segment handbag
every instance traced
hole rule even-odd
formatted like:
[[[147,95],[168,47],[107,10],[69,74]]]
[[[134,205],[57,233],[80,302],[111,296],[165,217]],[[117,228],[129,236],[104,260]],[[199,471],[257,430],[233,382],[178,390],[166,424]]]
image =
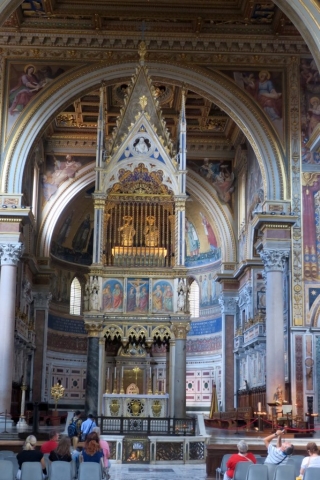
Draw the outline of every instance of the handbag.
[[[86,432],[82,432],[81,434],[80,441],[83,442],[87,439],[86,438],[90,431],[93,424],[93,420],[91,424]]]

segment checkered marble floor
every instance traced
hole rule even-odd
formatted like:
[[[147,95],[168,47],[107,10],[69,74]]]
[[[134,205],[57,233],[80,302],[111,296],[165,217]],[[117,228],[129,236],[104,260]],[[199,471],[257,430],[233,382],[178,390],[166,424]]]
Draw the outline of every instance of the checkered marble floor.
[[[186,478],[197,480],[206,480],[206,469],[205,464],[189,465],[144,465],[112,464],[109,472],[110,474],[110,480],[186,480]]]

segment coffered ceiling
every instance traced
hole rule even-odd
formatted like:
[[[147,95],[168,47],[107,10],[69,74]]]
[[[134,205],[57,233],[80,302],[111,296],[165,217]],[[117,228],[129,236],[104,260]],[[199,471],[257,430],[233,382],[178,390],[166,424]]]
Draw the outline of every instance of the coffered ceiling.
[[[206,42],[214,42],[217,49],[221,41],[228,43],[229,39],[239,45],[260,39],[271,45],[281,37],[291,43],[297,39],[301,41],[299,33],[278,7],[272,1],[242,0],[97,0],[91,2],[84,0],[25,0],[2,26],[2,34],[11,42],[10,32],[20,36],[16,42],[23,44],[29,42],[36,53],[42,48],[76,49],[84,44],[88,50],[92,44],[104,51],[115,49],[125,51],[130,40],[130,48],[136,52],[139,42],[144,39],[150,52],[162,51],[164,42],[166,51],[179,48],[182,53],[191,49],[196,50],[196,42],[202,41],[205,49]],[[228,115],[206,98],[188,89],[186,101],[188,140],[188,158],[201,161],[204,157],[219,158],[233,158],[235,146],[244,138],[238,128]],[[84,95],[59,112],[46,133],[51,149],[54,142],[85,135],[94,138],[96,134],[99,100],[98,90]],[[181,101],[181,88],[174,84],[166,83],[160,78],[153,78],[160,105],[174,142],[176,138]],[[111,135],[121,108],[129,79],[121,78],[117,84],[107,86],[107,135]]]

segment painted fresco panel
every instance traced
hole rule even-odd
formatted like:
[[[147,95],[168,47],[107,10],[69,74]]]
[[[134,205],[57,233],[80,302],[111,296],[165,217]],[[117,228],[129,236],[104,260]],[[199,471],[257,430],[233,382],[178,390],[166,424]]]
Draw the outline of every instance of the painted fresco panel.
[[[204,159],[204,164],[197,168],[197,170],[201,176],[205,178],[212,186],[215,189],[220,200],[226,203],[231,203],[231,194],[233,193],[234,189],[235,176],[232,170],[232,162],[227,160],[214,160]]]
[[[37,96],[43,89],[51,84],[54,80],[71,67],[62,67],[59,65],[47,64],[34,62],[31,64],[11,64],[9,68],[9,76],[7,97],[8,101],[7,133],[11,130],[11,128],[21,113],[33,98]]]
[[[320,275],[320,244],[319,240],[320,236],[320,174],[316,173],[303,173],[303,181],[302,194],[303,204],[303,240],[304,262],[304,275],[306,280],[318,280]]]
[[[62,183],[67,182],[74,178],[82,167],[90,162],[95,162],[95,156],[76,156],[68,154],[64,155],[52,155],[47,155],[40,180],[43,201],[42,205],[51,200],[51,198],[55,196],[58,189]]]
[[[281,139],[283,138],[283,99],[282,95],[283,87],[283,77],[282,72],[264,70],[236,71],[224,71],[222,72],[233,79],[239,87],[243,89],[251,95],[262,109],[273,124]]]
[[[147,313],[149,310],[149,278],[127,278],[127,296],[126,311],[129,313]]]
[[[305,164],[320,164],[320,153],[310,151],[307,144],[313,132],[313,131],[320,121],[320,74],[314,61],[309,59],[301,59],[300,70],[300,83],[301,91],[300,95],[301,107],[301,130],[302,152],[302,162]]]
[[[174,297],[173,282],[165,280],[157,280],[153,282],[152,293],[152,313],[169,313],[174,311],[173,308]]]
[[[123,312],[123,301],[124,293],[123,280],[111,278],[106,280],[103,284],[102,293],[102,310],[105,312]]]

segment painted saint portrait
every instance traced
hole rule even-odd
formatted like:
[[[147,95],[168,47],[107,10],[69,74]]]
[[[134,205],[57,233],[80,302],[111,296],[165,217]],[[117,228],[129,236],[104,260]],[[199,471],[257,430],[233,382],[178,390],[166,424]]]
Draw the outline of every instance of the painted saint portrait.
[[[152,293],[152,312],[157,313],[168,313],[174,311],[173,304],[173,300],[174,296],[172,283],[168,281],[160,280],[162,281],[156,281],[153,286]]]
[[[251,71],[233,72],[233,78],[238,85],[249,93],[253,97],[263,110],[274,125],[280,137],[283,138],[283,108],[282,85],[282,72],[272,72],[265,69],[258,71]]]
[[[149,279],[145,278],[128,278],[127,283],[127,300],[126,309],[127,313],[134,312],[143,313],[147,313],[149,309]]]
[[[311,152],[308,143],[315,129],[320,122],[320,74],[314,61],[314,60],[301,59],[300,68],[300,83],[301,93],[300,97],[301,101],[301,139],[302,143],[301,147],[302,153],[302,162],[305,164],[320,164],[320,153],[316,151]]]
[[[123,286],[123,282],[118,279],[109,279],[103,284],[102,295],[102,308],[104,312],[123,312],[123,299],[124,295]]]
[[[187,256],[191,256],[191,257],[199,255],[200,251],[200,243],[198,235],[194,226],[188,219],[186,216],[185,221],[185,229],[186,247],[186,252]]]
[[[9,131],[16,119],[33,98],[45,87],[53,81],[65,71],[65,69],[58,66],[39,64],[34,63],[32,64],[11,64],[9,74],[8,110],[8,123],[7,130]]]

